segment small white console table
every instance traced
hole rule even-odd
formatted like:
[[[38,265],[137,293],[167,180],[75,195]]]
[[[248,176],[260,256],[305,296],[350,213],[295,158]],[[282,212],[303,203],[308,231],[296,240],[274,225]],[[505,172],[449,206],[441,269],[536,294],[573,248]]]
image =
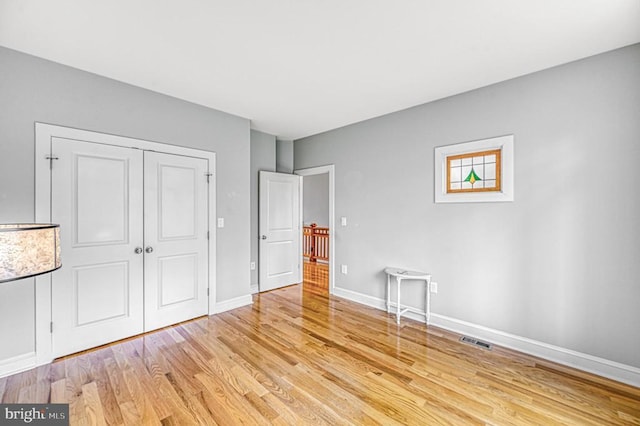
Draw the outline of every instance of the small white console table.
[[[387,296],[386,300],[387,312],[391,312],[391,277],[395,277],[397,285],[397,294],[396,317],[397,324],[399,324],[402,314],[406,313],[410,308],[401,306],[401,284],[403,280],[415,280],[424,281],[426,294],[425,299],[425,311],[421,313],[425,314],[425,320],[426,324],[429,324],[430,316],[430,290],[431,274],[422,272],[393,267],[388,267],[383,270],[387,275]]]

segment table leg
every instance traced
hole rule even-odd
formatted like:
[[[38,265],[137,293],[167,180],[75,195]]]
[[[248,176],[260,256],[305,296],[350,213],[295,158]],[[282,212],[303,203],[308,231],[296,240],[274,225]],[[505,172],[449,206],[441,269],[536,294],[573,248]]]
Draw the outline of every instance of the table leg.
[[[426,297],[425,304],[426,302],[425,309],[425,321],[426,325],[428,325],[430,320],[430,284],[431,280],[432,279],[428,278],[425,280],[426,284]]]
[[[397,287],[397,324],[400,324],[401,306],[400,302],[401,298],[401,294],[400,290],[401,284],[401,279],[400,277],[396,277]]]
[[[390,311],[391,313],[390,298],[391,300],[390,291],[391,291],[390,286],[390,276],[391,275],[387,274],[387,282],[386,301],[386,306],[388,314]]]

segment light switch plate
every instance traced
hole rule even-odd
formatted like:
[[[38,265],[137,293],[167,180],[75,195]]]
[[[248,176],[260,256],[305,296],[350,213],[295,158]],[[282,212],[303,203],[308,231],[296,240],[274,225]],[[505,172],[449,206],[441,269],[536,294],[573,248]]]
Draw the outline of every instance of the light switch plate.
[[[341,217],[341,226],[346,227],[347,225],[347,217]]]

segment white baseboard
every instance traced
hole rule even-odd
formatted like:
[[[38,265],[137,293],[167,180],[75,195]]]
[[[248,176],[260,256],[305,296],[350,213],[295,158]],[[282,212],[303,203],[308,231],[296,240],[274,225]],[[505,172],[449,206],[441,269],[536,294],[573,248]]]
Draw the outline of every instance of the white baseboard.
[[[375,297],[356,292],[336,286],[335,286],[332,294],[352,301],[372,307],[377,309],[386,310],[386,301]]]
[[[214,309],[214,314],[225,312],[230,310],[249,305],[253,303],[253,299],[251,294],[238,297],[221,302],[217,302]]]
[[[36,352],[30,352],[25,354],[20,355],[0,361],[0,377],[4,377],[24,371],[28,370],[37,366],[36,359]]]
[[[437,314],[431,314],[430,324],[461,334],[488,341],[497,345],[522,352],[564,365],[635,386],[640,388],[640,368],[635,367],[583,353],[508,333]]]
[[[618,381],[640,388],[640,368],[627,365],[538,341],[504,332],[431,312],[430,324],[456,333],[484,340],[497,345],[535,356],[554,362]],[[335,286],[333,294],[355,302],[386,311],[386,301],[378,298]],[[416,309],[410,309],[404,316],[425,323],[424,315]]]

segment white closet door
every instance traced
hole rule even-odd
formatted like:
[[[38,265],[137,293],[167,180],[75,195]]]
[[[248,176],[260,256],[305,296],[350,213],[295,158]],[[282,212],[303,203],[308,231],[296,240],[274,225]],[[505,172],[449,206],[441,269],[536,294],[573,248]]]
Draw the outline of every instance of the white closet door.
[[[59,159],[52,162],[52,222],[61,224],[61,246],[63,267],[52,275],[53,352],[55,356],[65,355],[143,332],[143,254],[137,254],[135,249],[143,244],[142,204],[143,172],[143,153],[139,150],[56,138],[52,138],[52,152]]]
[[[145,208],[145,332],[203,315],[208,314],[208,245],[207,238],[208,224],[207,181],[208,161],[203,159],[153,152],[144,152],[145,182],[144,198]]]

